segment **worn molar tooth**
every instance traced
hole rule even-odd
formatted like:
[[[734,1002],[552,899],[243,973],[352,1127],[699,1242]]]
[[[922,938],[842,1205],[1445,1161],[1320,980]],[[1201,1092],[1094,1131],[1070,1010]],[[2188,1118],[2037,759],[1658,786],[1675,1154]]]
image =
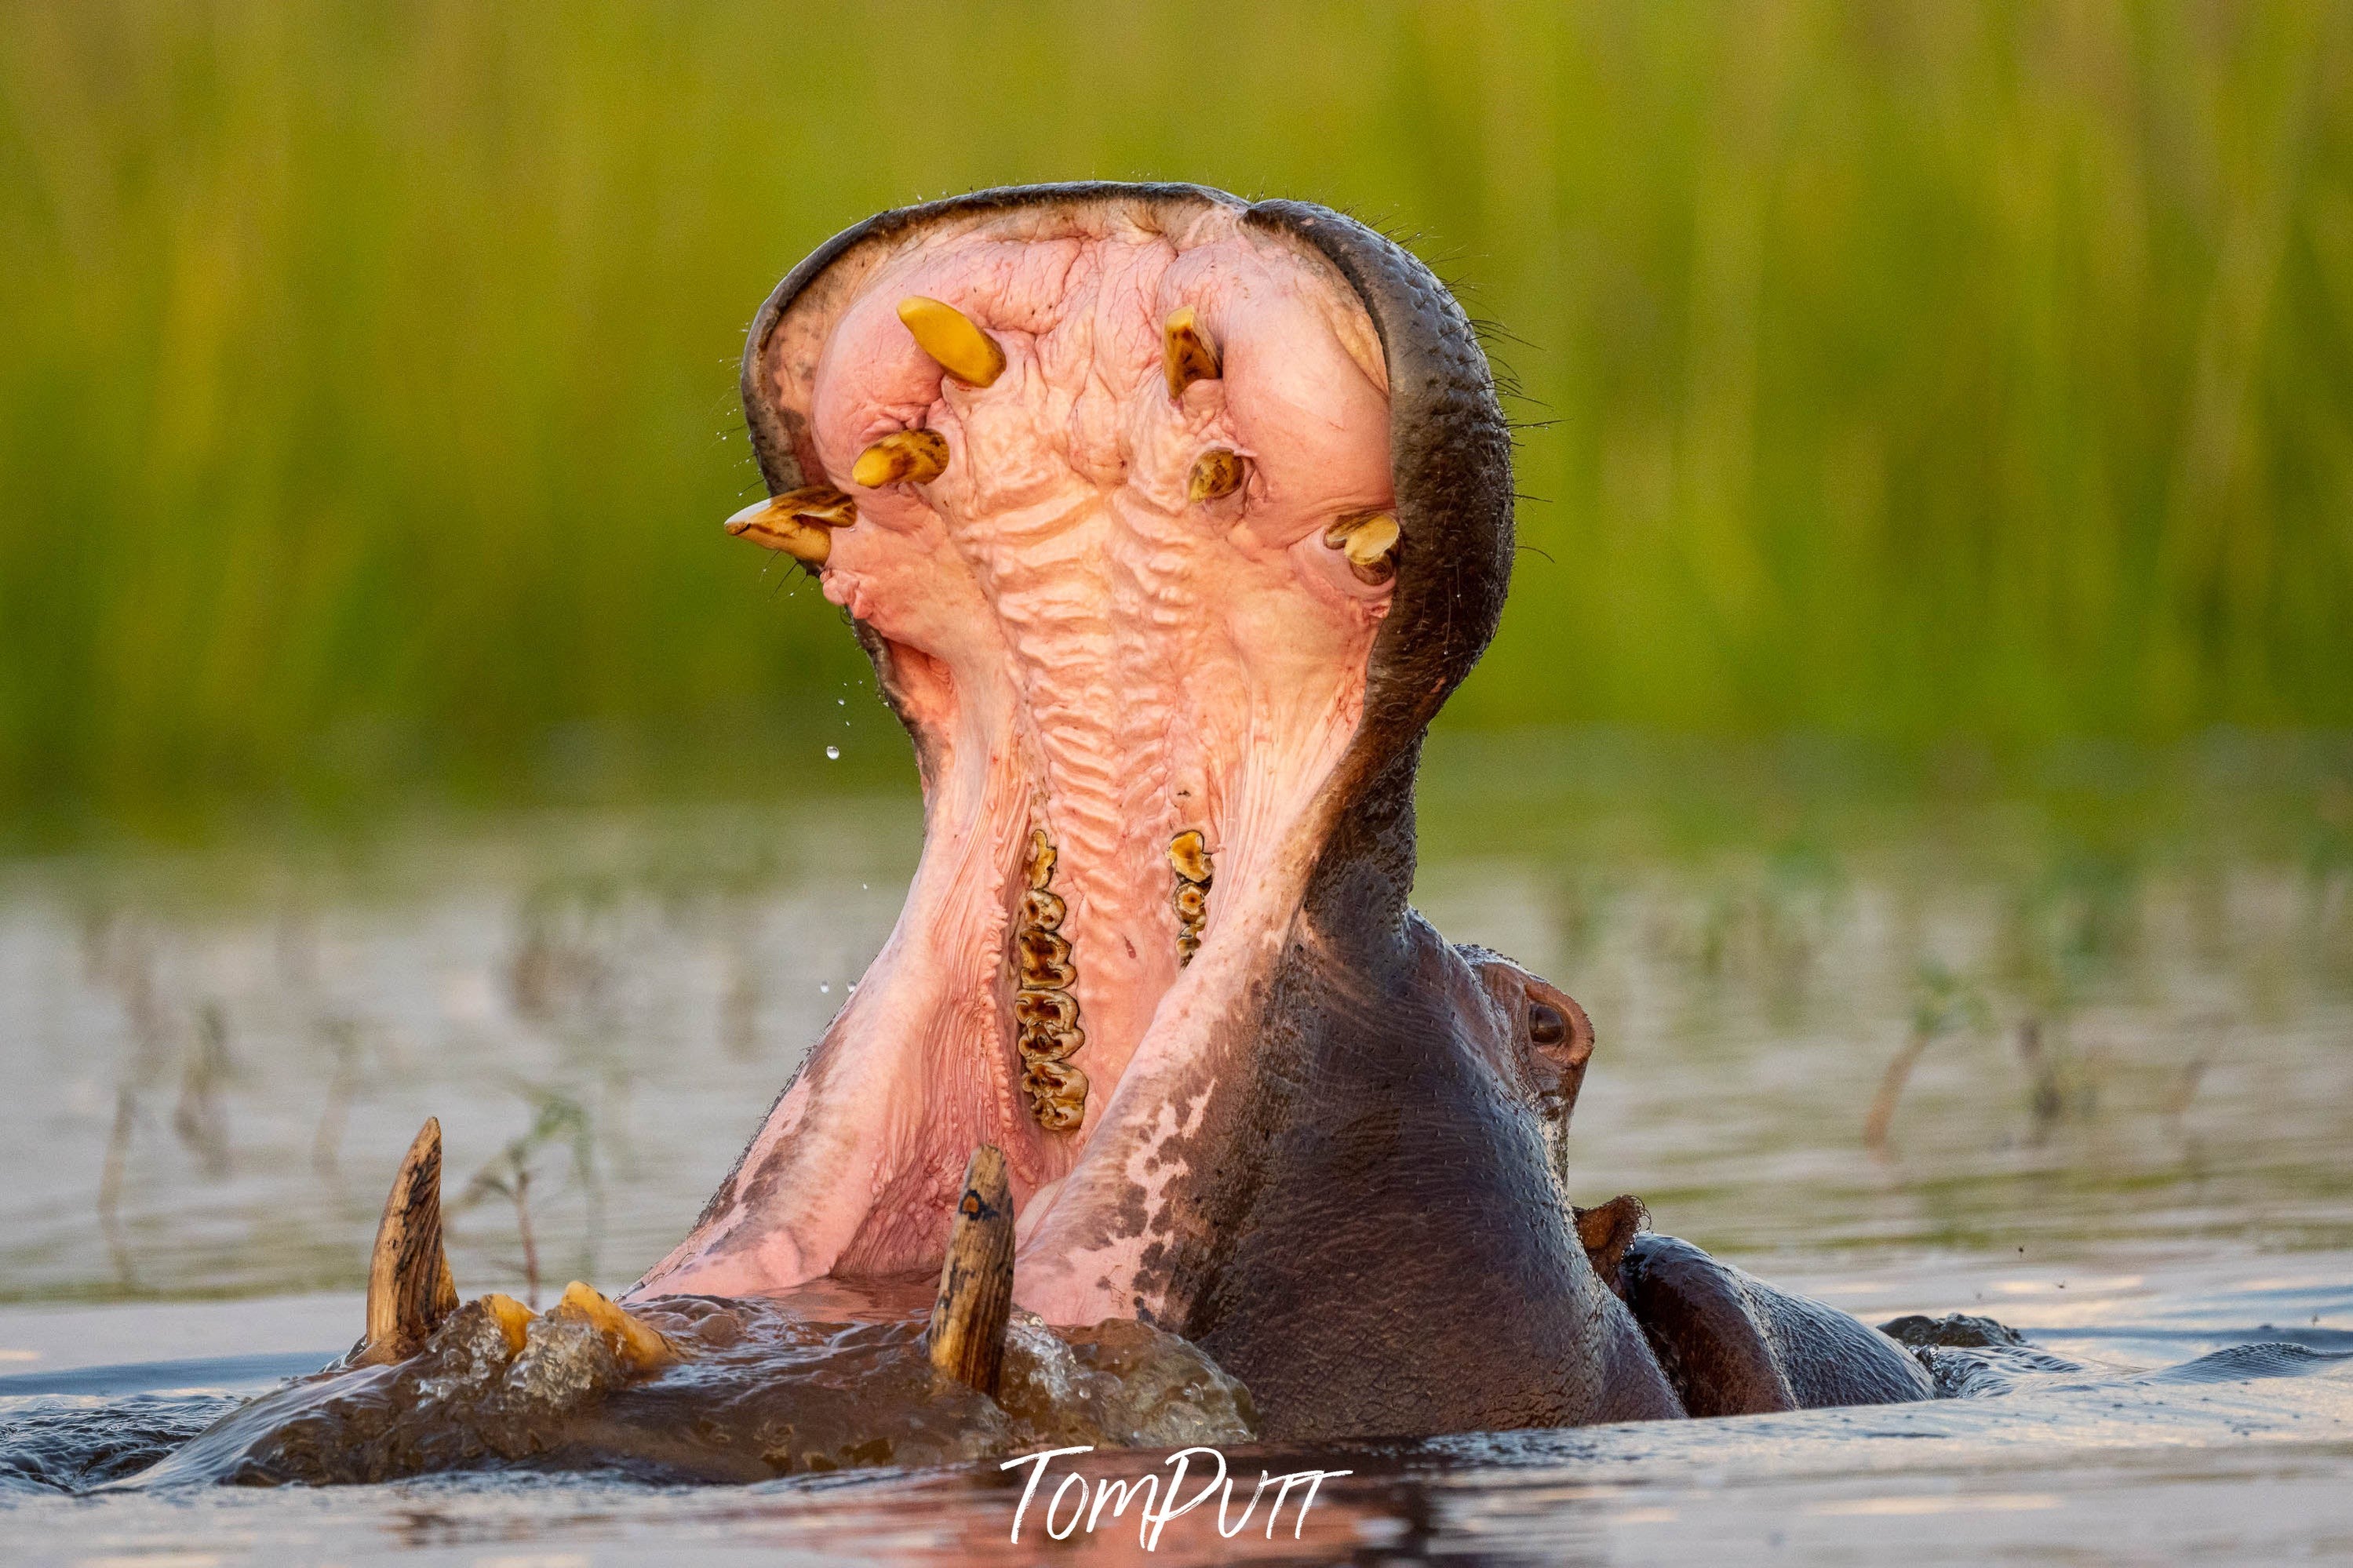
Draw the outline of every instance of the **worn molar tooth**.
[[[1386,512],[1366,512],[1338,519],[1324,533],[1324,543],[1341,552],[1356,577],[1371,585],[1388,581],[1395,574],[1394,552],[1401,533],[1395,515]]]
[[[1180,965],[1188,965],[1198,952],[1206,919],[1208,889],[1214,867],[1203,835],[1198,829],[1187,829],[1171,838],[1166,855],[1176,879],[1172,900],[1179,922],[1177,943]]]
[[[1203,833],[1197,829],[1187,829],[1173,837],[1168,847],[1168,858],[1176,876],[1188,882],[1205,884],[1212,879],[1212,863]]]
[[[1042,891],[1048,887],[1057,860],[1057,851],[1042,829],[1033,829],[1025,868],[1029,889]]]
[[[896,313],[925,353],[958,380],[977,387],[988,387],[1003,374],[1008,361],[1000,345],[963,311],[936,299],[911,295],[899,303]]]
[[[1043,989],[1067,989],[1076,978],[1074,966],[1070,963],[1070,943],[1053,932],[1039,931],[1022,931],[1017,940],[1019,973],[1023,987]]]
[[[1246,462],[1240,454],[1226,448],[1210,448],[1195,460],[1188,477],[1187,496],[1192,503],[1216,500],[1231,494],[1241,487],[1246,476]]]
[[[1077,979],[1069,940],[1056,933],[1067,912],[1063,900],[1048,890],[1057,859],[1057,852],[1042,828],[1033,828],[1024,860],[1027,883],[1014,943],[1019,984],[1015,994],[1016,1045],[1023,1068],[1020,1084],[1035,1120],[1048,1131],[1075,1130],[1082,1122],[1088,1079],[1067,1060],[1084,1045],[1085,1034],[1078,1026],[1079,1007],[1069,988]]]
[[[1024,1030],[1043,1029],[1058,1031],[1074,1026],[1078,1016],[1077,1001],[1067,990],[1038,987],[1025,987],[1016,992],[1015,1013],[1017,1022]]]
[[[1195,381],[1221,377],[1221,358],[1214,342],[1198,320],[1194,308],[1187,305],[1171,313],[1164,326],[1166,383],[1171,400],[1181,400],[1185,388]]]
[[[1085,1072],[1066,1060],[1051,1059],[1026,1062],[1022,1086],[1031,1098],[1035,1117],[1047,1131],[1060,1131],[1075,1130],[1082,1121],[1089,1084]]]
[[[924,484],[937,478],[946,468],[950,454],[945,437],[929,429],[908,429],[886,435],[866,447],[853,464],[850,479],[863,488],[873,489],[894,483]]]
[[[1023,1031],[1016,1041],[1018,1053],[1025,1064],[1065,1060],[1083,1047],[1086,1037],[1084,1030],[1074,1026],[1063,1028],[1040,1028]]]

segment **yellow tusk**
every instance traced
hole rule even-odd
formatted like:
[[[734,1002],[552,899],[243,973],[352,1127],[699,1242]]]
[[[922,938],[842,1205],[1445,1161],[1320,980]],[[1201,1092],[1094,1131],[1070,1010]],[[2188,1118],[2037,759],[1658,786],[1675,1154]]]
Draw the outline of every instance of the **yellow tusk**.
[[[923,351],[956,379],[977,387],[988,387],[1003,374],[1008,361],[999,344],[960,310],[937,300],[913,295],[900,301],[897,314]]]
[[[1400,537],[1399,526],[1392,514],[1377,511],[1337,521],[1324,534],[1325,544],[1340,551],[1356,577],[1368,584],[1383,583],[1394,575],[1395,566],[1391,557]]]
[[[1223,448],[1214,448],[1202,454],[1193,466],[1189,475],[1187,490],[1188,500],[1197,502],[1219,499],[1232,493],[1242,486],[1246,472],[1244,460],[1238,453]]]
[[[535,1316],[528,1307],[510,1296],[493,1292],[480,1298],[480,1302],[497,1323],[512,1353],[518,1353],[525,1347],[528,1324]]]
[[[853,527],[858,519],[855,502],[848,495],[830,486],[821,484],[804,487],[774,498],[770,505],[779,512],[831,528]]]
[[[870,489],[894,483],[923,484],[940,476],[949,461],[949,449],[944,437],[931,430],[913,429],[892,433],[870,445],[853,464],[852,481]]]
[[[667,1337],[586,1284],[576,1280],[570,1283],[552,1315],[575,1316],[586,1321],[603,1335],[617,1358],[635,1369],[645,1369],[677,1360],[677,1351]]]
[[[786,552],[813,568],[822,565],[829,556],[830,530],[822,523],[813,522],[782,506],[785,497],[748,506],[727,519],[723,527],[731,536],[745,538],[768,549]]]
[[[1195,381],[1219,378],[1221,374],[1221,358],[1214,342],[1198,321],[1195,310],[1190,306],[1179,308],[1167,318],[1164,327],[1166,380],[1170,398],[1181,400],[1185,388]]]

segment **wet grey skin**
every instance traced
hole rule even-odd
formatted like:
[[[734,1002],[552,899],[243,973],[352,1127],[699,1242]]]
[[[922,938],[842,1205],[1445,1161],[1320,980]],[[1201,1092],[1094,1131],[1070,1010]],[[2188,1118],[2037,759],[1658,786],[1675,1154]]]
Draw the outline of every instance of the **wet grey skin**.
[[[1607,1281],[1587,1255],[1549,1156],[1551,1133],[1572,1102],[1591,1035],[1574,1002],[1494,955],[1450,945],[1408,902],[1416,858],[1414,783],[1426,727],[1495,633],[1514,552],[1511,437],[1475,331],[1448,289],[1406,249],[1344,215],[1302,201],[1246,203],[1204,186],[1084,184],[994,190],[881,214],[835,237],[787,276],[754,321],[744,367],[753,447],[772,494],[804,485],[807,430],[759,388],[769,336],[836,259],[871,240],[899,238],[980,212],[1131,201],[1220,205],[1327,258],[1368,311],[1387,359],[1398,548],[1394,601],[1372,647],[1363,720],[1326,789],[1328,831],[1272,981],[1230,1034],[1250,1042],[1240,1059],[1200,1064],[1208,1110],[1177,1149],[1190,1173],[1158,1209],[1113,1205],[1101,1223],[1149,1237],[1145,1267],[1165,1325],[1196,1342],[1253,1391],[1269,1437],[1296,1439],[1518,1428],[1928,1397],[1926,1373],[1894,1342],[1840,1313],[1785,1295],[1669,1237],[1618,1236]],[[899,710],[886,646],[860,625],[884,696]]]

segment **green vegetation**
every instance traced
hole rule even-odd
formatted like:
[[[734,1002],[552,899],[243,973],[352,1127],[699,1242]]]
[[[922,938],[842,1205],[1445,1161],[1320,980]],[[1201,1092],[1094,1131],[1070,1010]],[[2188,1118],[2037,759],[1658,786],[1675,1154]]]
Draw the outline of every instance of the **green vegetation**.
[[[851,703],[852,756],[832,769],[817,753],[860,662],[834,612],[715,528],[755,486],[733,403],[740,331],[773,279],[823,236],[878,207],[991,183],[1165,175],[1332,202],[1406,234],[1462,291],[1523,390],[1523,565],[1505,635],[1449,721],[1464,727],[1604,721],[1712,731],[1844,731],[1899,742],[2175,736],[2212,724],[2344,726],[2353,710],[2353,5],[1568,3],[969,6],[238,2],[4,1],[0,28],[0,805],[18,826],[167,819],[209,802],[375,800],[394,790],[526,800],[635,780],[774,785],[903,769],[870,704]]]

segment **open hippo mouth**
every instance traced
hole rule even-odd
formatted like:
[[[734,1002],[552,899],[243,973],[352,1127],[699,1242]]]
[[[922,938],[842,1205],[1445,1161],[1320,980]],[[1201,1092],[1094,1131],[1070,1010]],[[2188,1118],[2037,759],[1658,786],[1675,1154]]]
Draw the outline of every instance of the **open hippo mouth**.
[[[639,1291],[771,1293],[817,1278],[935,1270],[967,1154],[985,1142],[1007,1151],[1020,1216],[1017,1299],[1056,1322],[1127,1316],[1188,1323],[1252,1152],[1240,1126],[1266,1109],[1261,1056],[1283,1019],[1285,959],[1336,940],[1309,907],[1395,941],[1411,868],[1410,788],[1420,731],[1493,632],[1512,549],[1508,437],[1484,358],[1453,299],[1405,251],[1335,213],[1290,201],[1250,205],[1196,186],[1078,186],[994,192],[881,216],[835,238],[786,278],[754,323],[742,383],[754,444],[774,499],[731,520],[731,530],[798,556],[850,616],[917,751],[925,800],[925,848],[896,930],[687,1239],[644,1279]]]
[[[1417,1435],[1924,1397],[1927,1374],[1893,1341],[1640,1227],[1636,1200],[1572,1210],[1553,1160],[1594,1041],[1573,1000],[1493,952],[1448,945],[1411,908],[1414,774],[1425,726],[1493,633],[1511,563],[1510,448],[1485,360],[1452,297],[1401,248],[1327,209],[1180,186],[1071,185],[993,192],[884,215],[836,237],[787,278],[755,321],[743,378],[749,425],[771,496],[729,527],[799,559],[847,610],[915,745],[926,805],[925,847],[898,927],[683,1242],[617,1305],[579,1283],[544,1317],[495,1294],[461,1306],[440,1241],[438,1123],[421,1131],[393,1184],[372,1261],[366,1336],[338,1366],[230,1414],[153,1474],[364,1479],[496,1460],[641,1464],[660,1474],[747,1479],[797,1467],[971,1458],[1008,1444]],[[891,1313],[939,1279],[927,1328]],[[889,1321],[825,1324],[846,1297]]]

